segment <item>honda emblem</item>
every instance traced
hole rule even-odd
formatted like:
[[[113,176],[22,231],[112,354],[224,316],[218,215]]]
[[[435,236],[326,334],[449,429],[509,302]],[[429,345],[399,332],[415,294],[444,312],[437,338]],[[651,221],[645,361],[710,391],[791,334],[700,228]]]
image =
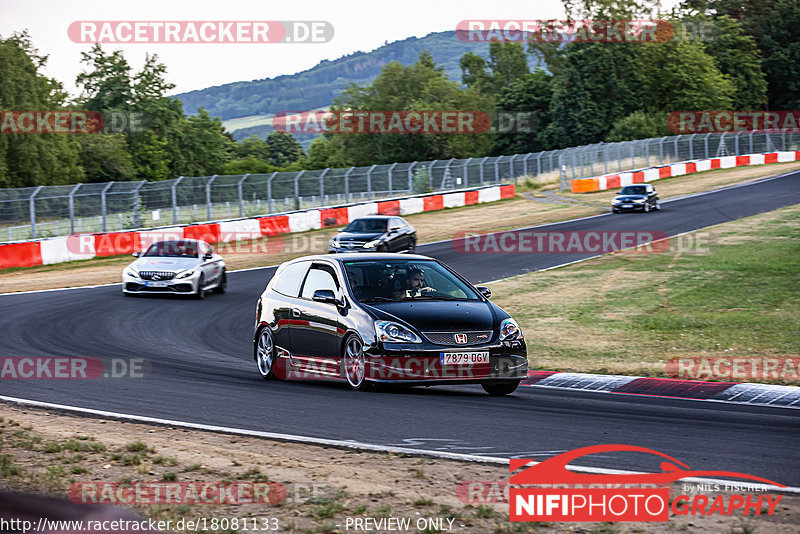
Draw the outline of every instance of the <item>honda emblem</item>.
[[[462,333],[456,333],[455,335],[454,333],[454,338],[455,342],[459,344],[463,344],[467,343],[467,335]]]

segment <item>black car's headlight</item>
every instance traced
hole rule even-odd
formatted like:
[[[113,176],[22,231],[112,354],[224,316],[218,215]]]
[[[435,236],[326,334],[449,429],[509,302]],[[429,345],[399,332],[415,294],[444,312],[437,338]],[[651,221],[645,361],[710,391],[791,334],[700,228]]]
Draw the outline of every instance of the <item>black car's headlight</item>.
[[[383,242],[383,238],[380,238],[367,242],[363,245],[363,248],[374,248],[381,244]]]
[[[500,329],[500,335],[499,337],[500,341],[523,338],[522,332],[519,326],[515,320],[511,318],[506,318],[501,322]]]
[[[329,243],[330,246],[334,248],[340,248],[340,243],[337,238],[332,238]]]
[[[132,267],[128,267],[124,270],[124,274],[130,277],[137,278],[139,278],[139,275],[137,271],[135,271]]]
[[[380,321],[375,321],[375,326],[379,341],[385,342],[412,343],[421,343],[422,341],[418,335],[406,327],[395,322],[378,320]]]
[[[620,199],[616,198],[612,200],[612,204],[620,204],[622,201]]]
[[[645,201],[645,199],[641,198],[643,199],[636,199],[632,201],[635,203],[644,203]]]
[[[182,272],[178,274],[175,278],[180,278],[178,279],[186,278],[192,276],[195,272],[195,268],[193,268]]]

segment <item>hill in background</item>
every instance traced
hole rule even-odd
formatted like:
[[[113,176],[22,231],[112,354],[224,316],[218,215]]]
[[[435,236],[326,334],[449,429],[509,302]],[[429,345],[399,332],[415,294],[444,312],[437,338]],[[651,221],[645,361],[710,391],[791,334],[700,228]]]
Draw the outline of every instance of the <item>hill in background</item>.
[[[272,130],[270,117],[280,111],[296,111],[327,108],[338,94],[351,83],[363,85],[372,82],[387,62],[396,61],[404,65],[415,63],[421,51],[428,49],[437,64],[442,66],[450,79],[461,82],[461,72],[459,61],[461,56],[470,51],[488,59],[489,43],[470,43],[459,40],[453,31],[432,33],[422,38],[412,37],[384,45],[370,52],[356,52],[332,61],[324,60],[312,68],[296,74],[245,82],[236,82],[177,95],[188,114],[193,114],[202,106],[212,115],[220,117],[228,130],[233,132],[236,140],[255,134],[262,138]],[[305,146],[315,135],[303,135],[297,138]],[[529,61],[532,70],[538,66],[532,57]]]

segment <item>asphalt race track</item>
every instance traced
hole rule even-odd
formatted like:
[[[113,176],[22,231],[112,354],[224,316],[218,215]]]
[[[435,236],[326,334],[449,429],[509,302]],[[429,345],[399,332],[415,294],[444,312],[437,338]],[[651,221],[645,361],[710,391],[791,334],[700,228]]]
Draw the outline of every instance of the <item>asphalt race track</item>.
[[[797,410],[671,399],[524,387],[508,398],[490,398],[478,385],[355,392],[347,390],[343,384],[265,382],[258,376],[252,356],[252,331],[256,299],[275,270],[270,268],[231,273],[227,295],[211,294],[203,301],[168,298],[124,298],[118,286],[0,296],[0,356],[78,356],[103,358],[144,358],[152,366],[145,379],[43,380],[2,380],[0,395],[180,421],[332,439],[499,457],[546,457],[565,450],[602,443],[622,443],[652,448],[670,455],[696,469],[737,471],[760,476],[791,486],[800,486],[800,414]],[[664,203],[662,212],[601,216],[549,226],[547,230],[648,230],[674,235],[800,202],[800,171],[776,179]],[[444,260],[475,283],[488,281],[569,262],[589,255],[568,254],[505,254],[500,257],[482,254],[460,254],[449,241],[420,246],[418,251]],[[597,458],[581,464],[622,469],[658,470],[658,464],[643,455]]]

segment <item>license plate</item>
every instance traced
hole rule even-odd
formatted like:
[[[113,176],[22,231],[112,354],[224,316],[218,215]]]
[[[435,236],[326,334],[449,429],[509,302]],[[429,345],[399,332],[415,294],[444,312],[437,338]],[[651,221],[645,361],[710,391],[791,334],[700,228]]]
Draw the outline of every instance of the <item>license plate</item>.
[[[166,281],[148,281],[144,284],[148,287],[167,287],[170,283]]]
[[[622,204],[622,207],[625,208],[630,208],[634,206],[631,204]]]
[[[484,363],[489,363],[489,352],[448,352],[444,353],[440,353],[440,364],[445,365],[479,364]]]

